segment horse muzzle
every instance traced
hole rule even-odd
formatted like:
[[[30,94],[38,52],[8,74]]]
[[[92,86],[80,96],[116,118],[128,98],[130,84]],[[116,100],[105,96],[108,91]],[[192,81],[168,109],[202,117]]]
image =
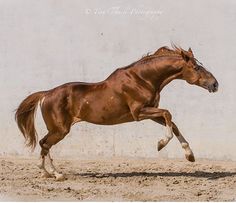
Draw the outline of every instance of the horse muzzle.
[[[215,81],[215,82],[209,85],[208,86],[208,91],[212,93],[213,92],[217,92],[218,88],[219,85],[217,81]]]

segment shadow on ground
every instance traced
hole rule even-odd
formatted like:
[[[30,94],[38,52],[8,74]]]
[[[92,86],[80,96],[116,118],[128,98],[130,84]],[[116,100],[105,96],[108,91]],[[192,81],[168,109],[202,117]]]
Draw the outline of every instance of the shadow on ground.
[[[102,178],[115,177],[113,178],[122,177],[159,177],[157,176],[166,177],[191,177],[206,178],[209,180],[213,180],[222,178],[227,177],[236,176],[236,172],[211,172],[198,171],[194,172],[150,172],[136,172],[112,173],[82,173],[74,174],[78,176],[89,177]]]

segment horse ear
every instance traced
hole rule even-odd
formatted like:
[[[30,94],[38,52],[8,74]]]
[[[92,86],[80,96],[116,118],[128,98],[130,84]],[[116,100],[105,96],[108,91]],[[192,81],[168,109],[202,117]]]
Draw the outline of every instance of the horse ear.
[[[189,46],[188,53],[192,56],[190,57],[194,58],[193,52],[191,48]]]
[[[191,48],[189,46],[188,52],[193,53]]]
[[[183,51],[181,49],[181,55],[186,62],[188,62],[190,58],[188,54],[187,54]]]

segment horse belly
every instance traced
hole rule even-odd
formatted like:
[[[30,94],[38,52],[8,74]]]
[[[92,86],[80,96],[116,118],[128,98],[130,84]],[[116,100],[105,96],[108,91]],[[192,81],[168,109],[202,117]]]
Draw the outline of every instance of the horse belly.
[[[96,124],[106,125],[110,125],[133,121],[133,118],[128,107],[125,102],[120,99],[115,97],[116,96],[104,96],[100,95],[100,96],[93,99],[87,99],[84,103],[81,109],[80,114],[80,118],[84,121],[85,121]]]

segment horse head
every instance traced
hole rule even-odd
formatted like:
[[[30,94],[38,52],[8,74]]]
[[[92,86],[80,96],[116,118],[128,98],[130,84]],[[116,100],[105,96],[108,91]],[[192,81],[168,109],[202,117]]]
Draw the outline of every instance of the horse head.
[[[182,49],[181,48],[180,53],[184,61],[182,69],[182,79],[186,80],[189,84],[191,84],[196,85],[208,90],[210,92],[216,92],[218,89],[218,83],[216,79],[213,75],[212,73],[211,73],[203,67],[203,65],[195,58],[191,49],[190,47],[188,51],[186,51]]]

